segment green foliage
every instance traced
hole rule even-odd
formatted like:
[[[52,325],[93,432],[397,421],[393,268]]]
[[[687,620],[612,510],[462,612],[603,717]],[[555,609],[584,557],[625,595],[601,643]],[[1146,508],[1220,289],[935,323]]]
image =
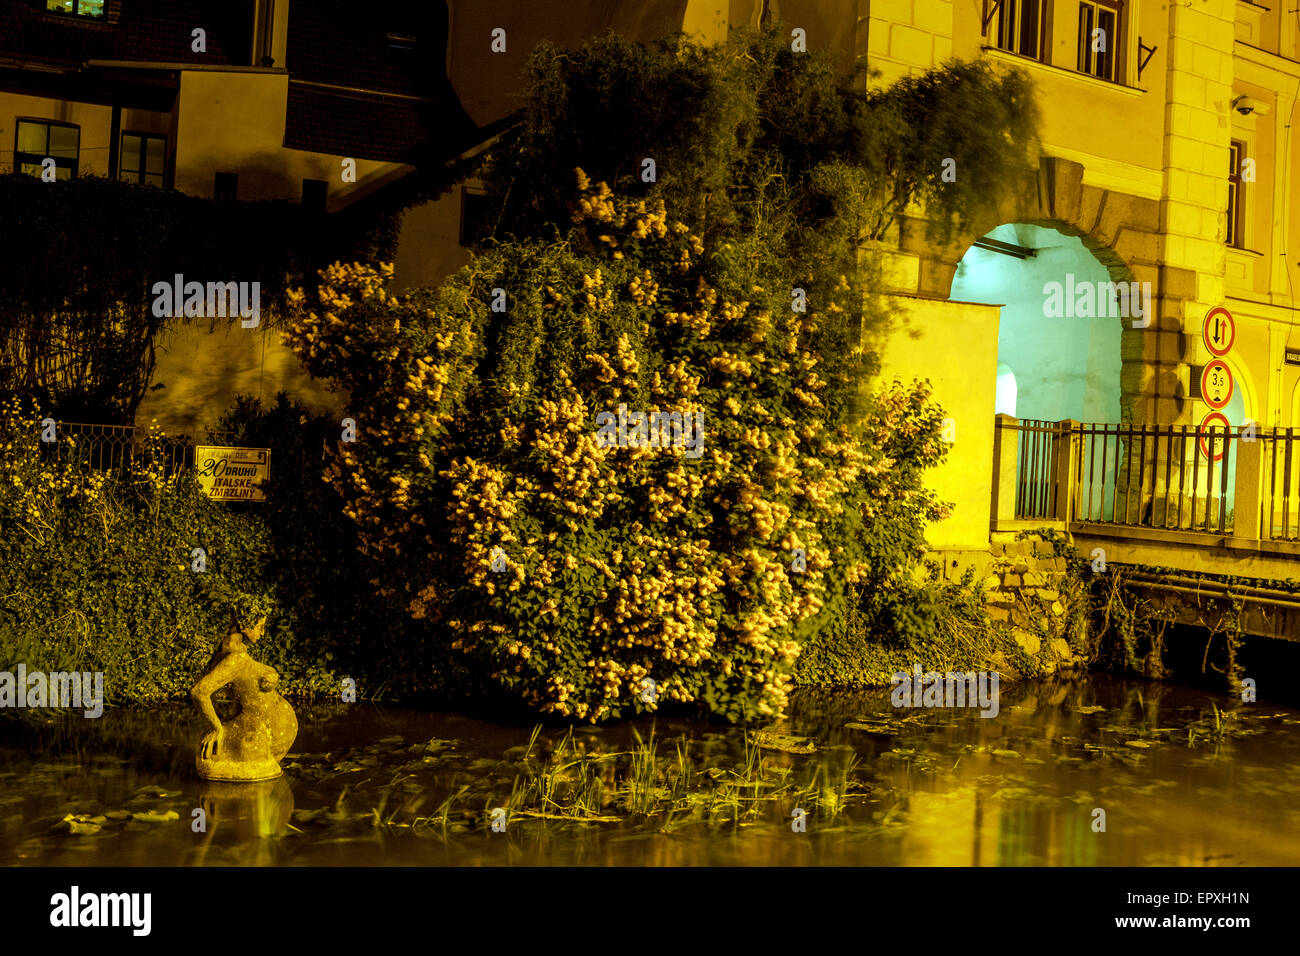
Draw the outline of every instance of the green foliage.
[[[919,664],[924,670],[953,671],[981,670],[995,665],[998,660],[1021,665],[1024,654],[1007,633],[991,626],[970,569],[959,581],[944,581],[931,565],[896,578],[888,587],[853,589],[844,614],[806,641],[795,671],[800,684],[879,685],[890,683],[891,675]]]
[[[305,610],[317,596],[330,593],[338,566],[311,563],[310,556],[284,547],[283,536],[321,534],[319,529],[270,524],[254,504],[214,503],[201,494],[190,473],[167,478],[159,460],[118,478],[86,470],[49,456],[39,443],[39,414],[23,414],[11,400],[0,413],[0,523],[7,531],[0,539],[0,661],[25,661],[29,667],[103,671],[108,700],[158,699],[186,694],[230,624],[232,610],[242,623],[270,611],[265,635],[257,647],[257,657],[279,670],[287,693],[317,693],[337,685],[324,667],[330,623]],[[192,550],[199,546],[206,552],[206,572],[193,571]],[[285,521],[295,507],[285,502],[276,520]]]
[[[881,240],[911,203],[923,204],[931,224],[945,238],[994,207],[1008,167],[1031,160],[1039,116],[1027,73],[1001,69],[986,61],[954,62],[882,88],[866,89],[859,76],[847,81],[824,55],[791,52],[787,32],[734,31],[730,44],[708,47],[680,35],[646,46],[608,34],[572,51],[541,43],[529,60],[529,87],[520,124],[491,155],[485,171],[498,238],[551,237],[564,232],[570,199],[562,188],[577,166],[618,193],[664,199],[679,218],[707,238],[719,232],[753,233],[784,240],[786,252],[812,260],[817,242],[829,245]],[[657,183],[642,182],[642,160],[655,159]],[[955,180],[944,182],[945,160],[955,162]]]
[[[533,56],[522,124],[490,155],[486,170],[496,232],[472,263],[435,290],[397,299],[386,292],[387,272],[356,265],[325,270],[318,298],[301,295],[286,339],[313,372],[347,386],[364,436],[354,447],[338,446],[329,474],[357,526],[381,594],[402,603],[418,626],[462,660],[467,686],[488,687],[547,711],[596,721],[686,701],[727,720],[781,713],[799,652],[848,617],[899,630],[906,641],[931,632],[942,612],[905,583],[923,549],[922,524],[945,513],[922,484],[923,471],[942,459],[941,413],[922,386],[868,387],[877,360],[862,347],[863,333],[888,324],[869,245],[912,200],[928,201],[939,221],[960,224],[997,190],[940,186],[941,171],[910,166],[903,146],[931,108],[952,137],[951,152],[970,174],[1010,157],[983,155],[993,141],[1014,145],[1031,126],[1032,113],[970,111],[962,97],[1023,92],[1023,78],[961,65],[883,93],[852,92],[818,56],[794,56],[773,34],[758,34],[712,49],[679,37],[648,48],[609,35],[569,53],[544,45]],[[598,415],[619,409],[702,412],[707,432],[703,456],[692,462],[678,450],[609,448],[597,440]],[[644,157],[656,160],[657,182],[639,180]],[[655,679],[660,701],[641,699],[644,677]]]

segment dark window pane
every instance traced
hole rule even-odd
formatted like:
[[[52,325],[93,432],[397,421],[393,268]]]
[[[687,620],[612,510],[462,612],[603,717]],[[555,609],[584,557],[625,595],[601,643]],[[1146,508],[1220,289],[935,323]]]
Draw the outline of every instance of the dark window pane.
[[[122,178],[131,181],[138,181],[138,173],[141,167],[140,160],[141,139],[137,136],[128,134],[122,137],[121,155],[119,163]]]
[[[999,21],[998,46],[1003,49],[1014,50],[1014,28],[1018,6],[1018,0],[1003,0]]]
[[[19,121],[17,125],[17,150],[20,152],[45,154],[48,146],[47,134],[49,129],[46,125],[29,122]]]
[[[147,151],[147,161],[144,167],[149,174],[162,175],[165,169],[165,140],[158,137],[150,137],[146,139]]]
[[[1019,52],[1027,56],[1036,57],[1038,53],[1039,21],[1039,0],[1026,0],[1022,13],[1020,27],[1020,43]]]
[[[1093,8],[1087,4],[1080,4],[1079,15],[1078,60],[1077,69],[1082,72],[1091,72],[1090,67],[1091,36],[1093,25]]]
[[[1116,41],[1115,16],[1113,11],[1105,9],[1098,9],[1098,24],[1100,31],[1100,39],[1103,45],[1103,49],[1097,53],[1097,76],[1109,79],[1114,79],[1113,67],[1115,54],[1114,45]]]
[[[1238,221],[1242,211],[1242,192],[1244,188],[1240,176],[1240,167],[1245,145],[1239,141],[1231,141],[1229,150],[1230,160],[1226,239],[1229,245],[1240,246],[1243,241]]]
[[[75,127],[57,126],[51,126],[49,132],[50,140],[49,155],[60,158],[76,159],[78,154],[79,134],[79,129]]]

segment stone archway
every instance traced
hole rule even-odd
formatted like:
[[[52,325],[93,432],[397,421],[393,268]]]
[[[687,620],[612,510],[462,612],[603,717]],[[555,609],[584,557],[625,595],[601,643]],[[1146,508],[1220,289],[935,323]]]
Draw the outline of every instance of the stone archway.
[[[1017,221],[1052,227],[1077,236],[1106,268],[1113,282],[1151,283],[1153,315],[1149,327],[1137,329],[1126,326],[1121,335],[1121,413],[1123,422],[1172,424],[1185,421],[1189,402],[1183,381],[1192,339],[1183,331],[1182,304],[1196,297],[1196,276],[1193,271],[1160,265],[1159,201],[1083,184],[1083,164],[1055,157],[1042,157],[1038,168],[1020,171],[1002,203],[987,219],[945,247],[936,247],[926,236],[926,220],[908,217],[900,223],[900,252],[920,259],[917,294],[948,299],[958,263],[971,243],[1002,223]]]

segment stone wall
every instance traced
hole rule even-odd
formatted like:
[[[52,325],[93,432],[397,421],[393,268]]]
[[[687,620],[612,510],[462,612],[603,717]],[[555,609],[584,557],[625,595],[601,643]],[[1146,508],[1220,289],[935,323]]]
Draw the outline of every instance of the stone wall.
[[[1075,666],[1081,659],[1070,646],[1069,637],[1077,617],[1073,612],[1080,610],[1087,597],[1083,590],[1074,586],[1068,573],[1067,559],[1057,554],[1053,543],[1035,536],[1020,540],[1009,534],[995,534],[990,550],[989,574],[984,580],[988,616],[996,625],[1010,630],[1012,638],[1030,657],[1035,658],[1043,673]]]

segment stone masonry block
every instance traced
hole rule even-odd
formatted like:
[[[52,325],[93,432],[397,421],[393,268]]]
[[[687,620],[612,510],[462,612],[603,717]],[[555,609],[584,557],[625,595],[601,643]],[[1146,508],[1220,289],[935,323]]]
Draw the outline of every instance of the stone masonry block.
[[[1077,222],[1083,191],[1082,180],[1084,169],[1082,164],[1056,157],[1044,157],[1040,162],[1039,180],[1040,202],[1047,216],[1069,222]]]
[[[1182,299],[1190,299],[1195,297],[1196,291],[1196,273],[1189,269],[1176,268],[1172,266],[1164,266],[1159,268],[1159,295]]]
[[[933,49],[930,33],[905,26],[895,24],[890,27],[890,56],[905,63],[926,67],[930,67]]]
[[[873,19],[879,19],[892,24],[913,25],[913,0],[874,0],[870,5],[870,14]],[[918,0],[919,5],[925,5],[928,0]]]
[[[1131,263],[1136,261],[1155,262],[1158,258],[1158,234],[1154,232],[1142,232],[1128,228],[1122,228],[1115,242],[1114,249],[1125,261]]]
[[[951,37],[953,30],[953,9],[951,3],[940,0],[917,0],[913,12],[913,25],[919,28],[936,35]]]

